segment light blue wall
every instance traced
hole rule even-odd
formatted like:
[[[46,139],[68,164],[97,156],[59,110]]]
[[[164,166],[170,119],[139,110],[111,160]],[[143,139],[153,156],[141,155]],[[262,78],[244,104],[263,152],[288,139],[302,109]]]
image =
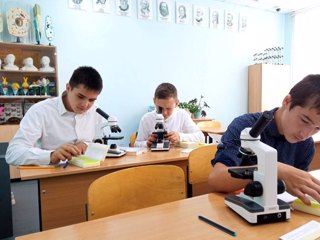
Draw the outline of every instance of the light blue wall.
[[[187,0],[183,2],[232,11],[237,14],[246,14],[248,18],[248,28],[246,32],[231,32],[188,25],[180,25],[173,23],[164,23],[156,20],[156,1],[153,2],[153,19],[149,21],[139,20],[136,15],[136,7],[134,7],[131,17],[123,17],[115,15],[115,3],[112,1],[112,13],[106,14],[93,12],[91,4],[93,0],[88,0],[88,11],[73,10],[68,8],[67,0],[48,1],[44,0],[21,0],[17,2],[31,7],[36,3],[40,4],[43,17],[47,15],[52,16],[55,32],[55,38],[52,44],[57,46],[58,54],[60,93],[63,91],[74,69],[81,65],[91,65],[99,71],[104,80],[104,89],[97,102],[100,107],[110,114],[117,116],[124,133],[125,138],[122,143],[128,143],[130,134],[137,130],[140,118],[153,103],[152,99],[155,88],[160,82],[171,82],[178,88],[180,101],[186,101],[204,94],[206,102],[212,107],[208,111],[208,116],[222,121],[223,125],[227,126],[234,117],[247,112],[247,66],[253,63],[252,55],[257,52],[262,52],[266,47],[283,46],[286,42],[286,27],[288,19],[285,15],[220,2],[212,0]],[[7,9],[8,1],[2,0],[2,9]],[[47,44],[46,38],[42,38],[42,43]],[[136,0],[132,0],[132,5],[136,6]]]

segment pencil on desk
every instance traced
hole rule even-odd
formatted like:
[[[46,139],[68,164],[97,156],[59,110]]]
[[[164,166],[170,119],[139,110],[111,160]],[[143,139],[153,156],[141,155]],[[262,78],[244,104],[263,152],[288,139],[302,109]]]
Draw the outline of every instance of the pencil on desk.
[[[233,231],[223,226],[208,219],[202,216],[198,216],[199,219],[209,224],[210,225],[215,227],[233,236],[236,236],[236,233]]]
[[[34,169],[53,169],[56,167],[52,165],[42,165],[40,166],[36,165],[32,166],[28,165],[30,166],[18,166],[18,169],[24,170],[27,169],[31,169],[29,170]]]

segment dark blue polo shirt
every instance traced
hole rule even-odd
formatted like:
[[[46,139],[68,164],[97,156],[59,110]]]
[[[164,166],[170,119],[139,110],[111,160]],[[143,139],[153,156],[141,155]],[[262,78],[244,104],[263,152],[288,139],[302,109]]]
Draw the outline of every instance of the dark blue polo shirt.
[[[289,143],[282,134],[280,135],[276,126],[274,118],[267,126],[261,134],[261,141],[277,150],[278,161],[295,167],[302,170],[307,170],[313,158],[314,152],[314,143],[312,137],[304,141],[295,143]],[[239,166],[241,163],[241,158],[237,157],[240,146],[240,134],[242,130],[248,127],[252,127],[262,114],[260,111],[259,113],[247,114],[235,118],[228,127],[221,140],[221,144],[218,145],[218,150],[212,162],[213,166],[216,162],[220,162],[227,166]],[[278,109],[273,109],[273,113]]]

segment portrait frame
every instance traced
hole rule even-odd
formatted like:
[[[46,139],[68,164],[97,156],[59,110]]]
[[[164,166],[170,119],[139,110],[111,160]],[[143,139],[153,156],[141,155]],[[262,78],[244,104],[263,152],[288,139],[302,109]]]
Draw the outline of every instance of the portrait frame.
[[[152,15],[153,11],[152,10],[152,0],[137,0],[137,11],[138,19],[149,20],[151,20],[153,16]]]
[[[68,7],[71,9],[81,10],[86,11],[87,9],[87,0],[68,0]]]
[[[247,31],[248,23],[248,19],[247,15],[243,14],[244,13],[239,13],[239,28],[238,26],[239,32],[245,32]]]
[[[186,3],[176,2],[176,23],[179,24],[190,24],[191,17],[192,15],[190,9],[190,4]],[[183,11],[184,9],[184,15],[183,13],[182,9]]]
[[[93,0],[92,5],[94,13],[95,12],[107,13],[111,13],[111,0]]]
[[[157,3],[157,11],[158,21],[167,22],[171,22],[172,11],[171,0],[158,0]]]
[[[209,11],[209,27],[213,29],[221,29],[221,26],[223,26],[223,22],[222,11],[220,9],[214,8],[210,8]]]
[[[120,16],[129,16],[127,17],[131,16],[132,13],[131,12],[132,7],[131,0],[116,0],[116,14]]]
[[[193,24],[194,26],[205,27],[209,27],[208,14],[208,7],[206,7],[198,5],[193,5]]]
[[[230,11],[225,11],[224,20],[224,26],[225,30],[230,31],[235,31],[237,29],[238,25],[238,19],[234,12]]]

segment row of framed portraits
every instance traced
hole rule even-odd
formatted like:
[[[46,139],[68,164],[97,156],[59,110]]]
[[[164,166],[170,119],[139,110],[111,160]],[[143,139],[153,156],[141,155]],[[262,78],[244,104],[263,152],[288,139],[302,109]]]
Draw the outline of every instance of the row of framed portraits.
[[[115,12],[117,15],[131,17],[133,8],[136,7],[138,19],[149,20],[156,19],[162,22],[174,22],[178,24],[190,24],[202,27],[208,27],[216,29],[223,28],[227,30],[234,31],[245,32],[247,28],[247,16],[243,14],[238,14],[231,11],[224,11],[215,7],[208,7],[199,5],[180,2],[178,1],[174,2],[170,0],[98,0],[68,0],[68,4],[69,8],[81,10],[87,10],[88,8],[89,1],[92,1],[92,7],[93,11],[97,12],[110,13]],[[157,11],[153,11],[154,6]],[[153,15],[156,12],[156,16]]]

